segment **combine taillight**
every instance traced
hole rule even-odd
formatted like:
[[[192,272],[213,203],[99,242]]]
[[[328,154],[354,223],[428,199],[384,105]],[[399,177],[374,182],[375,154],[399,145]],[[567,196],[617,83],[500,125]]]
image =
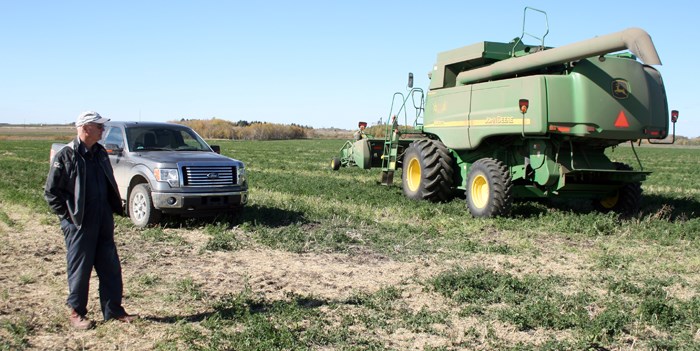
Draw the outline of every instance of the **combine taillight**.
[[[571,127],[565,126],[553,125],[549,125],[549,130],[552,131],[560,132],[564,133],[568,133],[571,131]]]
[[[644,133],[649,136],[653,136],[653,137],[662,135],[664,132],[659,130],[649,129],[644,129]]]
[[[519,106],[520,110],[523,114],[526,113],[529,107],[529,100],[525,99],[520,99],[519,102]]]

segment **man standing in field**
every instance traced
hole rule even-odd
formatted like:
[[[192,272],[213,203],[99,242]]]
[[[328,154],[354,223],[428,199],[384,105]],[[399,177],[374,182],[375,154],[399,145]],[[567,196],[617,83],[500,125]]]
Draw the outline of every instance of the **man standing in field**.
[[[69,291],[67,302],[70,312],[69,320],[72,326],[79,329],[91,329],[95,323],[86,317],[90,276],[94,266],[99,278],[99,291],[101,308],[105,320],[114,319],[124,322],[130,322],[139,317],[127,314],[122,305],[123,284],[120,263],[114,239],[114,224],[113,213],[123,214],[121,200],[108,156],[103,146],[97,143],[101,138],[105,123],[109,120],[92,111],[81,113],[76,122],[77,138],[57,152],[53,159],[45,187],[45,198],[53,212],[59,216],[61,229],[64,235],[67,252],[67,270]]]

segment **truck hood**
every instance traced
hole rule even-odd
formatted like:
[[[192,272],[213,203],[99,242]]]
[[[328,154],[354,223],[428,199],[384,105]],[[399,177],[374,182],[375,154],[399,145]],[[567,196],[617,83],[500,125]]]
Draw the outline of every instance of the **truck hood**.
[[[132,152],[132,157],[135,159],[142,158],[150,161],[154,163],[162,163],[160,164],[169,163],[174,164],[180,162],[188,162],[186,163],[195,162],[225,162],[227,161],[235,163],[242,164],[242,162],[219,154],[213,152],[195,151],[140,151],[138,152]]]

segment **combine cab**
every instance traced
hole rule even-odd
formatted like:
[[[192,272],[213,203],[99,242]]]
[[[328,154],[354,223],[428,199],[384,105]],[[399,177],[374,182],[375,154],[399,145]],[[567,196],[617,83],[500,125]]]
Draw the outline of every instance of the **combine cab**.
[[[665,139],[669,133],[669,120],[666,93],[660,73],[653,66],[661,63],[650,37],[642,29],[633,28],[557,48],[544,47],[544,34],[539,45],[527,45],[522,42],[523,35],[508,43],[482,42],[438,54],[431,76],[430,89],[425,100],[415,105],[419,111],[408,138],[398,129],[384,140],[383,154],[373,157],[391,161],[392,154],[396,155],[394,163],[383,162],[382,184],[389,184],[397,165],[402,167],[403,188],[406,196],[416,200],[444,201],[450,199],[456,189],[466,191],[467,208],[476,217],[488,217],[508,214],[514,198],[567,197],[589,199],[597,209],[631,215],[638,211],[641,199],[641,183],[649,174],[637,159],[636,170],[630,165],[611,161],[604,153],[607,148],[628,142],[633,149],[634,142],[643,139]],[[413,87],[409,76],[410,96],[423,95],[421,90]],[[673,111],[671,120],[675,123],[678,113]],[[407,98],[398,110],[405,110]]]

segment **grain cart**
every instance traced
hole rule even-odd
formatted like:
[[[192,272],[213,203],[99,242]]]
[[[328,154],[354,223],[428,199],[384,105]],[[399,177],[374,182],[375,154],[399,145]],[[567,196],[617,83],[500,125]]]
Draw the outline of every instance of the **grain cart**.
[[[330,166],[333,170],[337,170],[343,167],[349,167],[356,166],[363,169],[367,169],[381,167],[385,170],[391,170],[392,175],[397,166],[401,165],[398,155],[402,155],[404,151],[416,137],[421,138],[426,138],[418,131],[414,130],[411,134],[406,127],[399,128],[397,116],[393,115],[389,120],[386,126],[384,133],[388,137],[380,137],[376,138],[369,134],[362,133],[362,137],[358,138],[356,133],[355,139],[346,141],[340,149],[338,155],[332,158]],[[384,179],[383,183],[391,185],[391,179]],[[396,93],[395,96],[403,97],[403,93]],[[420,89],[415,88],[411,91],[420,91]],[[422,105],[419,111],[422,112]]]
[[[490,217],[508,214],[514,198],[545,198],[552,197],[588,199],[599,210],[630,214],[638,212],[642,192],[641,183],[651,173],[644,170],[637,156],[637,171],[629,165],[612,161],[605,154],[606,149],[628,142],[636,155],[634,142],[644,139],[665,139],[669,133],[668,108],[665,90],[660,73],[650,65],[661,65],[660,60],[649,35],[641,29],[632,28],[557,48],[546,47],[542,36],[538,45],[525,45],[522,40],[526,33],[508,43],[484,42],[440,53],[430,75],[430,84],[421,118],[416,118],[414,126],[420,133],[401,153],[393,149],[402,143],[392,143],[393,136],[387,136],[382,159],[390,159],[394,153],[402,168],[403,193],[410,199],[440,201],[449,200],[457,189],[465,191],[468,210],[475,217]],[[389,185],[396,164],[383,162],[382,182]],[[677,121],[678,111],[672,111],[672,122]]]
[[[346,141],[339,151],[339,157],[334,157],[331,161],[331,168],[336,171],[341,167],[357,166],[364,169],[372,168],[372,166],[377,167],[382,151],[382,147],[384,139],[375,138],[371,135],[364,132],[364,128],[368,124],[365,122],[359,122],[359,129],[354,135],[354,139]]]

